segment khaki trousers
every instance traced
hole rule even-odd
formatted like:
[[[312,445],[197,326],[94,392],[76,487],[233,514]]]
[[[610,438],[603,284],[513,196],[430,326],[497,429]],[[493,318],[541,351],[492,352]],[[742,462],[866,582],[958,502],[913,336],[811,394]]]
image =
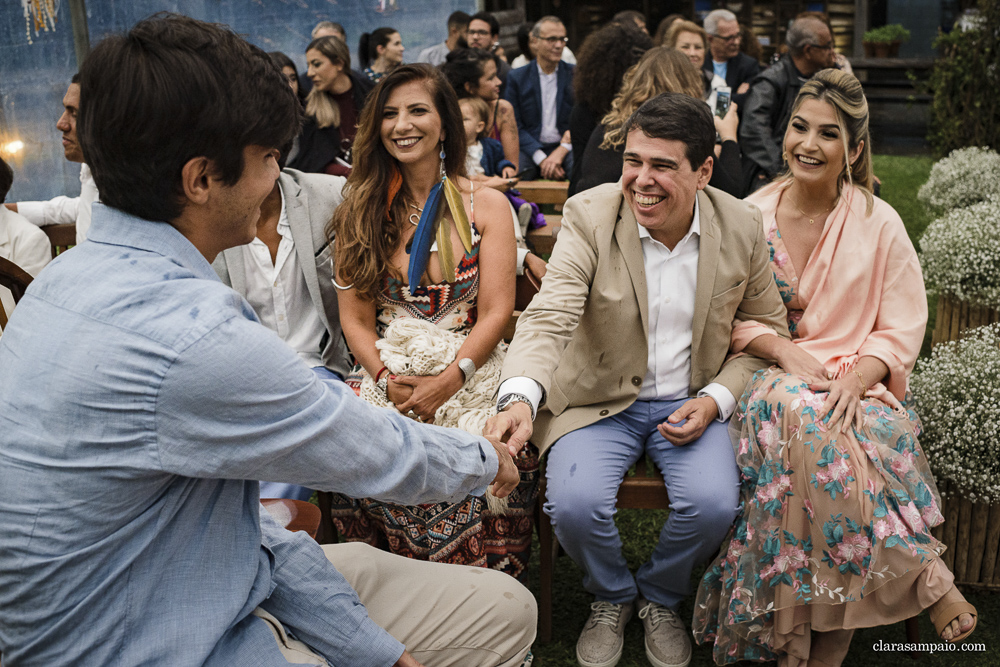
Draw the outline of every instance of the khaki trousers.
[[[419,561],[391,554],[360,543],[323,545],[328,559],[356,590],[370,617],[404,645],[415,658],[427,667],[519,667],[535,639],[537,615],[536,601],[528,590],[509,575],[488,569]],[[275,617],[259,609],[254,613],[269,624],[285,657],[293,664],[328,665],[303,643],[289,638]]]

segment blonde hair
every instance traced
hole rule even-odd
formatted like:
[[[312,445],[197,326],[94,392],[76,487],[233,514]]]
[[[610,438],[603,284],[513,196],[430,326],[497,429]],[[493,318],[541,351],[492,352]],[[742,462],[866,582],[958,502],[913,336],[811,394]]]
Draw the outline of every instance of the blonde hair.
[[[488,128],[490,113],[489,105],[481,98],[478,96],[459,98],[459,106],[466,105],[470,106],[475,114],[479,117],[480,121],[484,123],[484,129],[477,134],[477,139],[481,139],[488,134]]]
[[[611,110],[601,119],[606,133],[600,149],[614,150],[625,142],[624,123],[644,102],[661,93],[668,92],[684,93],[701,101],[704,89],[704,84],[701,73],[696,70],[688,57],[675,49],[660,45],[647,51],[640,61],[626,73],[620,91],[612,103]]]
[[[814,100],[825,102],[833,109],[840,132],[845,154],[845,162],[838,180],[838,195],[845,182],[859,187],[865,196],[867,203],[867,214],[871,214],[874,203],[872,191],[874,179],[872,160],[868,105],[860,82],[851,74],[835,69],[825,69],[817,73],[802,86],[793,106],[792,114],[793,118],[805,101]],[[784,171],[776,178],[775,182],[789,181],[794,178],[786,164]],[[851,164],[850,155],[863,141],[863,147],[858,157]],[[784,135],[783,146],[791,127],[791,120]]]
[[[307,97],[305,111],[306,115],[314,118],[319,128],[334,127],[339,128],[341,119],[339,106],[330,94],[314,86]],[[333,64],[342,66],[345,71],[350,71],[350,54],[346,43],[337,37],[325,36],[313,40],[307,47],[306,51],[317,50]]]
[[[685,20],[674,21],[664,36],[663,45],[675,49],[679,34],[687,32],[696,34],[700,36],[707,53],[708,50],[708,43],[707,34],[703,28],[695,23]]]

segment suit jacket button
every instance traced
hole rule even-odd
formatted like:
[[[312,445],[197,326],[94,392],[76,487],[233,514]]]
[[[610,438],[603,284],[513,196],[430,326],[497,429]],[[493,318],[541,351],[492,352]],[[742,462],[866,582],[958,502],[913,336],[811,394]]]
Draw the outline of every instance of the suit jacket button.
[[[642,382],[642,378],[638,376],[634,376],[631,381],[633,385],[638,387],[641,386]]]
[[[607,409],[603,409],[605,410],[601,410],[599,414],[602,417],[606,416],[609,414],[609,410]]]

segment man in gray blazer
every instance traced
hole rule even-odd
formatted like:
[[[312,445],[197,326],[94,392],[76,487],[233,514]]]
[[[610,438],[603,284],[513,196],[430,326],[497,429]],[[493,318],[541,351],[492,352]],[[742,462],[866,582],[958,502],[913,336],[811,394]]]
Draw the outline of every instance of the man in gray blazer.
[[[349,352],[340,327],[336,290],[333,284],[333,247],[325,229],[342,197],[344,178],[320,174],[307,174],[291,169],[283,169],[274,189],[262,205],[256,238],[249,244],[228,249],[219,254],[213,265],[221,280],[247,299],[263,324],[277,333],[323,379],[342,381],[350,370]],[[261,482],[261,497],[277,497],[307,500],[313,491],[304,487],[283,483]]]
[[[784,307],[768,263],[768,250],[758,209],[706,185],[711,177],[715,125],[705,103],[682,94],[667,93],[649,100],[628,120],[622,180],[582,192],[567,201],[561,231],[540,291],[520,318],[503,367],[497,414],[484,428],[486,436],[506,436],[513,452],[529,438],[547,457],[545,511],[562,546],[584,571],[584,587],[595,596],[592,612],[576,646],[581,667],[613,667],[622,654],[624,628],[635,609],[644,623],[647,658],[655,667],[684,667],[691,658],[690,641],[676,610],[689,592],[692,569],[717,551],[737,512],[739,477],[726,423],[753,372],[768,364],[751,356],[727,358],[734,320],[755,320],[788,337]],[[617,491],[625,472],[643,453],[662,471],[673,509],[649,560],[634,577],[626,565],[614,519]]]

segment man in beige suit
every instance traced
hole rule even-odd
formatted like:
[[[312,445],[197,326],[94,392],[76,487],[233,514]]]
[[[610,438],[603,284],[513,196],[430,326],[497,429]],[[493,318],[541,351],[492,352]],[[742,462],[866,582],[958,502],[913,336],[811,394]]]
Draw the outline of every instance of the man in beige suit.
[[[627,122],[622,182],[587,190],[566,202],[563,225],[541,290],[521,317],[504,366],[496,416],[486,426],[487,435],[508,435],[510,449],[516,452],[530,438],[548,457],[546,511],[563,546],[584,571],[584,587],[597,598],[577,646],[578,663],[584,667],[613,667],[621,657],[624,627],[637,604],[646,629],[646,655],[655,667],[681,667],[690,661],[691,645],[675,609],[689,593],[692,568],[715,553],[737,512],[739,478],[726,423],[753,372],[767,364],[750,356],[726,360],[734,320],[758,320],[786,336],[785,310],[768,264],[768,251],[758,209],[707,186],[712,172],[713,122],[706,104],[684,95],[668,93],[647,101]],[[673,509],[650,559],[633,578],[627,567],[613,519],[617,489],[625,472],[644,452],[663,473]]]

